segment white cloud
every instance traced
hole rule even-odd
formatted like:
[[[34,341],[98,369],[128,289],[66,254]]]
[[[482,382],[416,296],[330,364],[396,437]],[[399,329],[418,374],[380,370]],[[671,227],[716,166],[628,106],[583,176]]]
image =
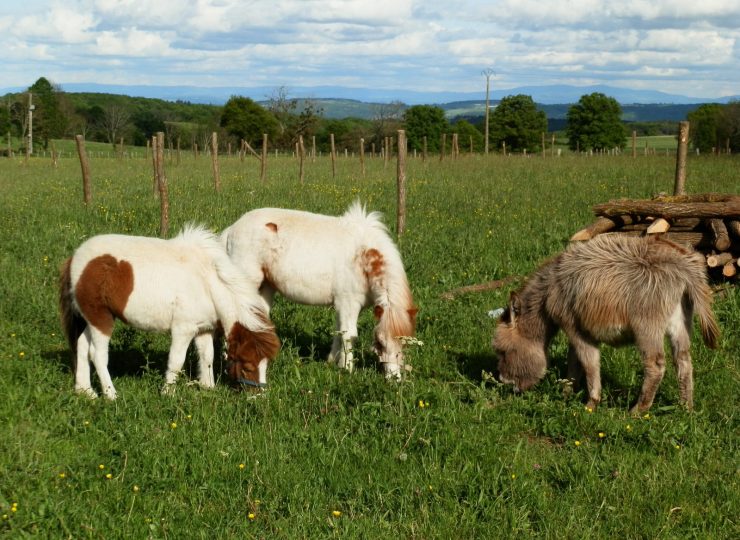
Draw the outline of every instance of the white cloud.
[[[142,31],[134,28],[114,32],[106,31],[99,34],[95,41],[95,53],[104,56],[115,56],[134,57],[147,56],[151,57],[162,56],[167,56],[171,53],[169,45],[169,40],[158,33]]]
[[[693,88],[713,96],[740,91],[740,3],[736,0],[480,0],[206,0],[25,0],[0,6],[0,47],[9,53],[2,79],[4,84],[28,84],[54,70],[58,81],[118,79],[122,83],[146,81],[151,84],[181,84],[184,79],[193,85],[286,84],[293,85],[354,83],[388,88],[480,90],[480,69],[493,66],[498,86],[559,83],[648,85],[670,78],[683,80],[689,94]]]

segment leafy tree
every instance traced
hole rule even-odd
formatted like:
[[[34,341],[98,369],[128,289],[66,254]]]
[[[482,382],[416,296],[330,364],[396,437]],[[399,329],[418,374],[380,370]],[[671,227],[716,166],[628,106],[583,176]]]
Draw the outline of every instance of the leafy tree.
[[[723,147],[725,142],[729,141],[731,151],[734,153],[740,152],[740,101],[734,101],[723,107],[718,124],[718,131],[721,138],[720,141]]]
[[[688,114],[687,118],[690,123],[689,136],[694,148],[698,148],[702,152],[711,152],[712,149],[718,146],[718,124],[720,117],[722,107],[717,104],[704,104]]]
[[[415,105],[405,110],[404,115],[405,128],[409,149],[423,150],[423,137],[427,136],[427,149],[432,152],[438,152],[440,149],[440,143],[441,135],[447,131],[448,127],[448,123],[443,109],[439,107],[428,105]]]
[[[451,128],[453,133],[457,133],[458,135],[461,152],[468,150],[470,146],[470,142],[471,136],[473,143],[473,152],[481,152],[484,148],[484,134],[475,126],[466,120],[464,119],[459,119]]]
[[[621,119],[622,110],[617,100],[597,92],[581,96],[578,103],[568,108],[566,132],[571,150],[599,150],[625,147],[626,142],[626,130]]]
[[[545,112],[538,110],[531,96],[520,94],[518,95],[504,97],[489,116],[489,135],[494,147],[500,147],[504,141],[508,149],[515,151],[521,151],[525,149],[533,150],[539,147],[542,133],[547,131],[547,118]]]
[[[232,96],[224,106],[221,115],[220,126],[224,128],[229,135],[235,138],[238,142],[243,139],[253,146],[261,146],[262,137],[263,133],[267,133],[270,139],[274,138],[278,132],[279,127],[276,119],[271,113],[249,98],[238,96]]]
[[[366,138],[366,146],[372,130],[370,121],[356,118],[346,118],[342,119],[326,119],[322,121],[316,135],[317,139],[317,146],[320,151],[330,152],[330,135],[334,134],[335,145],[337,152],[342,152],[344,148],[353,151],[359,151],[359,138]]]
[[[11,129],[11,123],[10,110],[9,106],[7,107],[0,107],[0,136],[5,136]]]
[[[48,149],[49,140],[53,138],[60,138],[64,136],[67,124],[67,118],[63,113],[61,107],[61,91],[56,88],[45,78],[41,77],[27,90],[33,94],[33,103],[35,107],[33,114],[33,131],[34,139],[39,140],[45,149]]]
[[[134,113],[132,118],[134,129],[133,143],[137,145],[146,145],[146,141],[151,140],[152,136],[159,132],[166,132],[166,124],[162,117],[162,115],[155,111],[147,109],[143,109]]]

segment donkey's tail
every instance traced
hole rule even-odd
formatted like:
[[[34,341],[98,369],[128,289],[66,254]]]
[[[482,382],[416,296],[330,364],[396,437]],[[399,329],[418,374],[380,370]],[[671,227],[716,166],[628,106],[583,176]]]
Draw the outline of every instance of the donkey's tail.
[[[707,282],[706,271],[703,258],[695,264],[696,272],[692,274],[686,291],[694,307],[694,311],[698,317],[703,340],[708,347],[713,349],[717,348],[720,336],[720,331],[712,309],[712,292]]]
[[[62,327],[73,355],[76,353],[77,340],[84,331],[87,324],[84,319],[74,307],[71,280],[71,256],[63,264],[61,268],[59,282],[59,304]]]

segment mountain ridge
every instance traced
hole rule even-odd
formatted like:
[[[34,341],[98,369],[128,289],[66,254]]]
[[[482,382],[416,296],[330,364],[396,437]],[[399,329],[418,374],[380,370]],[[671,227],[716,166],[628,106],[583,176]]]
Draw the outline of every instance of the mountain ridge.
[[[582,95],[599,92],[614,98],[621,104],[680,104],[725,103],[740,99],[740,95],[726,96],[715,98],[693,97],[653,90],[643,90],[623,88],[606,85],[575,86],[571,85],[543,85],[539,86],[523,86],[507,89],[492,88],[489,94],[491,100],[497,101],[506,96],[521,94],[530,95],[535,102],[545,105],[568,104],[577,102]],[[256,86],[252,87],[230,86],[206,87],[188,86],[134,85],[116,85],[93,83],[60,83],[62,91],[73,93],[83,92],[106,93],[204,104],[221,105],[234,95],[249,97],[257,101],[268,100],[280,86]],[[479,101],[485,99],[485,92],[459,92],[419,91],[399,89],[374,89],[337,86],[285,86],[289,97],[309,99],[343,99],[374,103],[384,103],[400,101],[409,105],[425,104],[434,105],[447,103]],[[27,89],[20,87],[0,88],[0,94],[21,92]]]

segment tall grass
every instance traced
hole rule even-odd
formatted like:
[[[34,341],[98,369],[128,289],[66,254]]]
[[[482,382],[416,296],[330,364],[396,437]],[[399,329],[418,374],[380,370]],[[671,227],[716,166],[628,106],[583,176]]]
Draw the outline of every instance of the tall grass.
[[[486,312],[505,303],[510,288],[443,300],[441,294],[456,287],[530,273],[541,261],[564,247],[571,234],[592,220],[590,206],[617,197],[645,197],[672,189],[675,162],[662,156],[529,158],[492,156],[408,162],[407,231],[399,243],[419,310],[418,338],[425,344],[409,352],[414,370],[403,384],[389,383],[376,370],[370,347],[371,315],[360,318],[360,368],[351,375],[325,365],[334,327],[331,309],[294,305],[279,299],[272,313],[284,346],[269,371],[270,389],[261,397],[231,391],[222,381],[214,391],[198,390],[184,376],[174,396],[160,396],[169,338],[117,327],[112,343],[111,368],[120,398],[114,403],[74,395],[69,353],[58,324],[56,286],[59,265],[86,237],[106,232],[156,236],[159,229],[159,202],[153,195],[150,163],[145,160],[93,159],[93,203],[84,208],[78,161],[64,158],[55,169],[48,160],[1,160],[0,303],[0,416],[4,419],[0,447],[0,535],[16,538],[326,538],[476,538],[515,537],[734,538],[738,537],[737,407],[740,297],[736,286],[718,292],[715,308],[723,333],[720,350],[709,351],[695,338],[696,411],[690,414],[676,407],[678,394],[674,371],[669,368],[649,416],[632,419],[626,410],[639,391],[642,375],[635,349],[603,349],[604,402],[599,411],[588,413],[579,396],[565,398],[558,381],[564,370],[567,343],[558,338],[552,349],[553,366],[545,380],[533,391],[520,397],[489,379],[496,363],[489,345],[494,324]],[[395,223],[395,165],[370,159],[364,179],[356,159],[340,159],[335,180],[327,158],[307,164],[305,185],[297,184],[298,164],[290,158],[271,159],[266,184],[260,184],[257,160],[221,159],[222,192],[214,193],[208,158],[167,164],[172,235],[186,222],[202,222],[219,231],[252,207],[276,206],[339,214],[356,198],[385,213],[391,230]],[[688,190],[739,193],[740,162],[737,158],[689,158]]]

